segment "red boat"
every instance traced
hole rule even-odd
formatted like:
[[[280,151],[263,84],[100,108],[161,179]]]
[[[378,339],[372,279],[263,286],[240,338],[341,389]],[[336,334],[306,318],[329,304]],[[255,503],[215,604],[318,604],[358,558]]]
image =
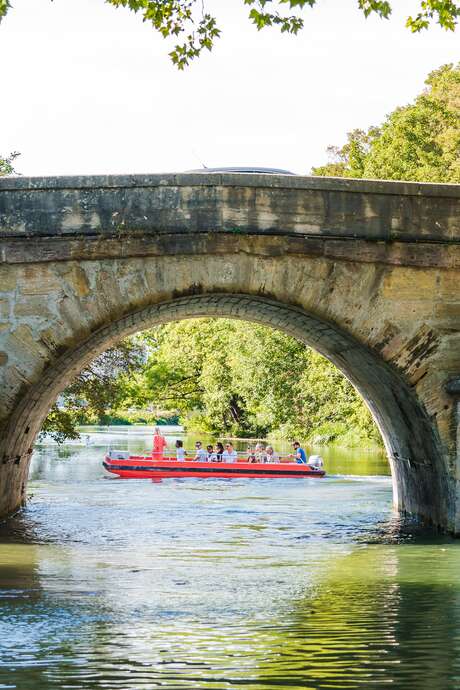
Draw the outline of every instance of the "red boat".
[[[182,477],[201,477],[205,478],[214,477],[232,478],[236,476],[249,477],[321,477],[325,476],[325,471],[308,465],[302,465],[291,462],[283,461],[275,463],[251,463],[241,458],[235,463],[221,462],[200,462],[191,460],[179,461],[171,457],[165,457],[155,460],[150,456],[142,456],[130,455],[127,451],[109,451],[102,464],[106,470],[123,478],[159,478]]]

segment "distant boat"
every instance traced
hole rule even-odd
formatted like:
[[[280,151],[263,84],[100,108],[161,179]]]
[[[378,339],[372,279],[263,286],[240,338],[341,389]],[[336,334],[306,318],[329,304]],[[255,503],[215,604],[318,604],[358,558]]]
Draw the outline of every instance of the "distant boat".
[[[191,460],[179,461],[175,458],[165,457],[160,460],[153,460],[152,456],[145,456],[131,455],[126,451],[111,450],[104,458],[103,465],[106,470],[123,478],[143,478],[200,477],[204,478],[215,477],[231,478],[236,477],[312,477],[319,478],[325,476],[325,471],[308,465],[285,461],[273,463],[255,463],[247,462],[245,458],[232,463],[226,462],[200,462]]]

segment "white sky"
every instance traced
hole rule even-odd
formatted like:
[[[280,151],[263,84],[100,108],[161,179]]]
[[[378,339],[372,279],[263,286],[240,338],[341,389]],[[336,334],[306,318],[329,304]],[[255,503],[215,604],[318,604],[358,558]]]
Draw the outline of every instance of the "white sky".
[[[394,107],[408,103],[422,88],[427,73],[443,64],[459,60],[460,28],[454,35],[436,27],[417,36],[404,29],[404,18],[419,5],[419,0],[392,0],[396,8],[392,20],[364,19],[355,0],[318,0],[317,8],[304,10],[306,28],[298,37],[282,36],[273,28],[258,33],[246,18],[248,11],[241,0],[207,0],[206,6],[217,15],[224,33],[212,54],[206,54],[183,73],[177,71],[167,56],[169,44],[127,9],[115,9],[100,0],[13,0],[14,7],[0,26],[0,152],[22,151],[17,167],[24,175],[166,172],[200,167],[200,159],[208,166],[255,165],[280,167],[304,174],[327,160],[326,145],[343,143],[347,130],[379,123]]]

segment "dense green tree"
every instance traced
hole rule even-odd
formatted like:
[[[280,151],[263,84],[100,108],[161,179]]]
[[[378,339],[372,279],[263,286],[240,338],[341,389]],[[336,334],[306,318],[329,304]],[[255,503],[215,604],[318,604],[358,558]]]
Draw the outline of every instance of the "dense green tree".
[[[109,416],[124,415],[127,408],[144,409],[153,405],[171,413],[177,413],[188,428],[217,434],[296,436],[318,440],[331,441],[352,431],[356,442],[367,440],[378,441],[379,435],[363,402],[346,378],[328,361],[293,338],[265,326],[228,319],[191,319],[154,328],[109,350],[93,361],[65,391],[46,419],[43,431],[51,433],[57,441],[78,437],[77,425],[89,421],[100,422]]]
[[[322,437],[330,440],[353,429],[358,438],[378,440],[379,436],[369,412],[351,384],[330,362],[290,336],[260,325],[226,319],[194,319],[160,327],[149,334],[151,352],[140,387],[137,402],[142,404],[149,400],[178,409],[188,426],[214,433],[253,435],[279,434],[283,436]],[[133,388],[131,401],[136,403],[136,392]]]
[[[164,38],[171,37],[179,40],[170,54],[174,63],[182,69],[205,49],[212,50],[215,41],[221,33],[215,17],[206,11],[202,0],[106,0],[107,3],[117,7],[125,7],[140,15],[144,21],[149,22]],[[249,7],[249,18],[259,30],[269,26],[276,26],[283,32],[297,34],[303,26],[302,10],[306,7],[312,8],[319,0],[239,0]],[[460,4],[455,0],[419,0],[419,12],[414,16],[408,16],[406,24],[411,31],[416,32],[428,28],[431,23],[436,22],[446,30],[454,30],[460,13]],[[388,0],[357,0],[358,6],[366,17],[374,13],[383,18],[388,18],[392,10],[392,3]],[[0,0],[0,21],[10,7],[10,0]]]
[[[324,166],[313,168],[314,175],[438,182],[460,183],[460,65],[448,64],[431,73],[426,80],[427,88],[409,105],[397,109],[389,115],[380,127],[372,127],[366,132],[358,129],[350,132],[345,146],[328,148],[332,161]]]

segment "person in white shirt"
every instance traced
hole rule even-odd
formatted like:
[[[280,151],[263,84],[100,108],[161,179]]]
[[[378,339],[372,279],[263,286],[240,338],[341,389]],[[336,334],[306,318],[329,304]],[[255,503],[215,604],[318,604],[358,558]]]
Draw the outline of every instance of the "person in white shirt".
[[[198,440],[195,444],[195,455],[194,460],[196,461],[203,462],[207,462],[207,454],[206,450],[202,447],[202,443]]]
[[[279,458],[278,454],[274,451],[273,447],[269,445],[265,448],[265,462],[270,463],[276,463],[280,461]]]
[[[217,455],[215,451],[214,450],[212,445],[208,445],[206,451],[207,449],[207,461],[210,462],[217,462]]]
[[[234,449],[231,443],[227,443],[225,447],[225,450],[222,455],[222,461],[232,463],[237,461],[237,453]]]
[[[181,461],[185,461],[185,457],[187,453],[183,447],[183,441],[179,439],[175,441],[176,455],[176,460]]]
[[[266,449],[263,443],[258,442],[255,447],[255,451],[256,461],[258,463],[262,463],[266,462]]]

